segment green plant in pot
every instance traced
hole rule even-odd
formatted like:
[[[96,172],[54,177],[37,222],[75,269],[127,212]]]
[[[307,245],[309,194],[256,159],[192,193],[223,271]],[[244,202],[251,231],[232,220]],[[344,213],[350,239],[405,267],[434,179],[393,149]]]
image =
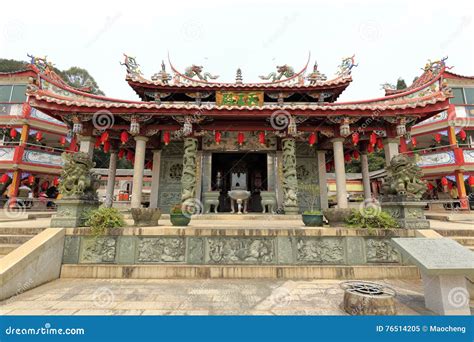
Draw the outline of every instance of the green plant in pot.
[[[304,211],[302,215],[302,219],[305,226],[312,227],[323,227],[323,215],[321,211],[315,209],[315,205],[317,201],[319,194],[319,186],[312,184],[305,184],[300,187],[300,191],[304,191],[309,193],[311,198],[310,205],[310,210]]]
[[[183,205],[181,204],[177,204],[171,208],[170,213],[170,220],[173,226],[187,226],[191,220],[191,215],[185,212],[183,212]]]

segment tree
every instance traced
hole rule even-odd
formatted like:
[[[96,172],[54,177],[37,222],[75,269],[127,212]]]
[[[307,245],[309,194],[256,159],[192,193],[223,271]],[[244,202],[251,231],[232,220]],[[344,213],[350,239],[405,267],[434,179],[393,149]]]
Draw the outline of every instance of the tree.
[[[99,95],[105,95],[103,91],[101,91],[94,78],[90,75],[88,71],[82,68],[76,67],[72,67],[66,70],[62,71],[56,67],[52,67],[53,71],[59,76],[69,85],[75,88],[90,88],[92,94]],[[9,59],[0,59],[0,72],[12,72],[24,69],[26,68],[28,64],[27,62]]]
[[[398,78],[396,88],[398,90],[406,89],[407,87],[407,86],[403,78],[399,77],[401,78]]]
[[[90,75],[88,71],[82,68],[76,67],[72,67],[68,69],[60,72],[60,76],[66,83],[75,88],[91,88],[91,93],[98,95],[106,95],[99,88],[94,78]]]
[[[0,72],[12,72],[24,69],[26,68],[27,64],[26,62],[9,59],[4,59],[0,58]]]
[[[373,153],[368,154],[368,157],[369,171],[375,171],[380,170],[385,168],[385,161],[384,152],[382,151],[378,151]],[[352,160],[351,162],[347,163],[345,168],[346,172],[351,173],[360,173],[361,171],[361,164],[360,159],[358,160]]]
[[[95,167],[98,168],[109,168],[110,154],[104,152],[100,149],[95,149],[97,150],[94,150],[93,160],[95,163]],[[120,169],[132,169],[133,167],[132,163],[129,161],[125,159],[119,159],[117,162],[117,168]]]

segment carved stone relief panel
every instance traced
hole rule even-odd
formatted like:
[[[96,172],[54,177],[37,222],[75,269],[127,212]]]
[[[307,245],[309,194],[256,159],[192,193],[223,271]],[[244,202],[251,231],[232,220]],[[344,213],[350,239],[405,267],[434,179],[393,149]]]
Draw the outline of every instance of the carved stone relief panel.
[[[209,263],[224,264],[243,264],[247,263],[251,264],[268,263],[273,263],[275,259],[275,242],[273,238],[220,238],[208,237],[207,242],[208,246],[207,250]]]
[[[138,242],[137,261],[140,262],[153,262],[157,263],[178,262],[185,262],[185,240],[181,237],[151,237],[149,238],[140,238]]]
[[[345,264],[344,255],[344,248],[343,239],[339,238],[298,238],[296,241],[296,261],[299,263],[310,263],[333,264]]]

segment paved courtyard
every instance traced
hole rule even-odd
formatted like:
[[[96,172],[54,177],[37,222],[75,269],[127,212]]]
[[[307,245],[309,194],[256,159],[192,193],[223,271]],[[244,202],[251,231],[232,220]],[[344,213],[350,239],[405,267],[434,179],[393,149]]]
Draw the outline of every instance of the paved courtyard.
[[[5,315],[177,315],[346,315],[340,307],[344,292],[339,287],[340,281],[332,280],[315,280],[311,281],[271,280],[125,280],[59,279],[24,293],[0,303],[0,314]],[[397,304],[398,314],[411,315],[429,315],[433,313],[425,309],[421,282],[414,280],[407,281],[399,280],[392,280],[384,283],[393,287],[397,292]]]

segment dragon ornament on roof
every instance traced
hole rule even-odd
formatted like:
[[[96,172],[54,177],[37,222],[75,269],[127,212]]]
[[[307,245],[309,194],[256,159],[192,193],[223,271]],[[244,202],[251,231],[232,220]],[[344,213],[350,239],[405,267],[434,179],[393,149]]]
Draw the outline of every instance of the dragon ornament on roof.
[[[345,76],[349,76],[351,73],[352,68],[358,66],[358,64],[355,64],[355,54],[350,57],[343,58],[343,59],[340,65],[338,66],[339,70],[336,72],[337,76],[341,77]]]
[[[125,54],[124,55],[124,63],[120,63],[121,65],[125,65],[127,70],[127,73],[130,75],[142,75],[142,73],[139,67],[140,65],[136,62],[136,58],[134,57],[129,56]]]
[[[272,72],[270,73],[266,76],[259,76],[260,79],[265,80],[270,80],[270,78],[272,82],[278,81],[282,79],[282,77],[289,78],[290,78],[296,75],[295,74],[294,68],[286,64],[281,66],[276,66],[277,72]]]
[[[211,73],[207,72],[202,73],[203,69],[203,66],[199,66],[194,64],[185,69],[184,76],[185,76],[192,79],[192,78],[196,77],[200,80],[202,81],[215,80],[220,76],[218,75],[212,75]]]

